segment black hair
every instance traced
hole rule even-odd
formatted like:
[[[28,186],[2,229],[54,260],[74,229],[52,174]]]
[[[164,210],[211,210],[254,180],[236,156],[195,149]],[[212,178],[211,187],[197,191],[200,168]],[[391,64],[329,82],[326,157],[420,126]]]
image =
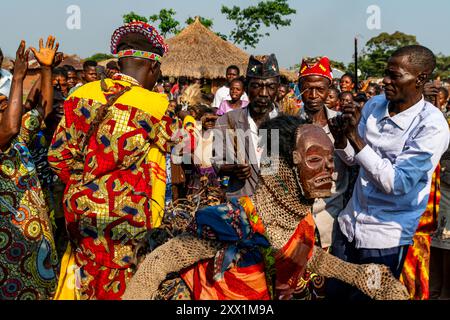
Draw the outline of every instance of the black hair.
[[[76,72],[76,69],[71,65],[65,65],[61,67],[63,68],[67,71],[65,72]]]
[[[449,93],[448,89],[447,89],[444,87],[440,87],[439,90],[439,92],[443,92],[446,99],[450,98],[449,97]]]
[[[351,73],[346,73],[340,78],[342,79],[348,77],[346,78],[350,78],[353,84],[355,83],[355,78],[353,74]]]
[[[369,83],[368,88],[371,87],[373,87],[375,89],[376,95],[382,94],[381,93],[381,88],[378,84],[374,83]]]
[[[52,75],[55,76],[62,76],[66,78],[68,77],[67,72],[67,70],[65,68],[61,67],[57,67],[52,70]]]
[[[83,63],[83,70],[86,71],[87,71],[87,69],[91,67],[95,68],[99,65],[98,64],[96,61],[88,60]]]
[[[296,134],[299,126],[311,123],[304,119],[294,116],[282,115],[272,119],[264,122],[260,128],[260,130],[267,130],[267,137],[266,141],[272,141],[272,130],[278,130],[278,134],[279,140],[278,144],[279,148],[279,156],[287,162],[289,166],[293,167],[293,151],[295,151],[297,143],[297,139]],[[267,149],[267,155],[270,156],[272,151],[271,148],[271,143],[268,143],[266,147]]]
[[[230,65],[226,70],[226,72],[227,74],[229,70],[236,70],[239,76],[240,74],[240,68],[238,66],[234,65]]]
[[[0,57],[3,58],[4,58],[3,52],[2,51],[0,47]]]
[[[331,86],[329,90],[330,92],[333,91],[335,92],[337,96],[339,96],[341,92],[339,89],[333,86]]]
[[[178,81],[179,85],[183,85],[181,86],[188,84],[188,79],[186,77],[182,76],[180,77],[179,77]]]
[[[436,57],[433,52],[429,49],[423,46],[419,45],[411,45],[400,48],[393,53],[391,57],[408,57],[408,60],[414,68],[416,68],[420,73],[425,72],[428,76],[428,77],[432,74],[436,67]]]
[[[117,62],[115,61],[111,61],[107,63],[106,66],[107,69],[115,69],[119,70],[119,67]]]
[[[183,105],[181,104],[177,104],[177,106],[176,106],[174,111],[177,116],[178,114],[178,113],[182,111]],[[174,101],[176,101],[175,99]]]
[[[237,77],[239,78],[233,79],[230,83],[230,85],[236,82],[238,82],[242,83],[244,89],[245,87],[245,78],[241,77]]]
[[[352,98],[353,100],[353,93],[349,91],[343,91],[345,92],[340,92],[339,95],[339,99],[341,99],[346,95],[350,95]]]
[[[365,103],[368,101],[367,95],[363,92],[358,92],[354,98],[353,99],[355,102],[360,103],[362,102]]]

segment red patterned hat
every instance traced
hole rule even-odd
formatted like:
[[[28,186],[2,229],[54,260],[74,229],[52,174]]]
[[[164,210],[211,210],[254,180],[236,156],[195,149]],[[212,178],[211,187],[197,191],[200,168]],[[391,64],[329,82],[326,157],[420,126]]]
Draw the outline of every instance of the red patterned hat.
[[[303,59],[303,61],[300,70],[300,78],[313,75],[317,76],[321,76],[326,78],[332,81],[333,79],[332,71],[330,66],[330,62],[328,57],[323,57],[319,60]]]
[[[145,36],[153,47],[160,49],[165,55],[168,51],[168,47],[163,38],[158,32],[155,28],[147,23],[140,21],[134,21],[124,25],[115,30],[112,36],[111,41],[111,54],[118,54],[118,47],[122,39],[127,35],[136,33]]]

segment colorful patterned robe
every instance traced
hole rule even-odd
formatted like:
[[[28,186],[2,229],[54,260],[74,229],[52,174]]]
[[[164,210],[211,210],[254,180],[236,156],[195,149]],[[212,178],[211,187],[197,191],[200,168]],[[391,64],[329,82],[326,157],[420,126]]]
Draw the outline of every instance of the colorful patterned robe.
[[[412,300],[429,300],[429,270],[431,246],[431,236],[436,231],[438,218],[440,198],[441,198],[440,189],[440,175],[441,167],[439,164],[433,175],[429,199],[426,210],[420,219],[418,229],[413,239],[414,243],[408,250],[400,280],[407,288],[410,294]]]
[[[59,299],[120,299],[125,290],[126,283],[132,275],[131,262],[137,242],[141,240],[147,231],[160,225],[163,215],[166,182],[165,157],[172,147],[170,139],[174,129],[172,119],[165,116],[168,102],[164,95],[151,92],[119,78],[115,80],[105,79],[109,92],[103,92],[99,81],[87,84],[75,91],[66,101],[64,105],[65,115],[56,131],[49,153],[49,161],[53,169],[66,185],[64,204],[66,223],[73,250],[66,251],[57,297]],[[106,104],[107,98],[128,86],[132,86],[131,90],[122,95],[108,110],[105,117],[93,134],[84,152],[80,149],[100,106]]]
[[[4,151],[0,151],[0,300],[20,300],[25,299],[34,300],[39,299],[46,300],[51,299],[56,288],[58,260],[53,237],[51,224],[49,218],[49,211],[29,148],[34,140],[40,128],[42,119],[37,111],[33,110],[24,115],[20,134],[12,140],[10,146]]]

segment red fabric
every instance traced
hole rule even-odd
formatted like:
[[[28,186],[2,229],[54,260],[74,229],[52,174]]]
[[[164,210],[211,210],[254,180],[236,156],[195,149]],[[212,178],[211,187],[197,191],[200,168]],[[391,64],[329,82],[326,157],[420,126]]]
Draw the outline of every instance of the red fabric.
[[[328,57],[322,57],[319,62],[311,66],[309,65],[308,64],[306,60],[303,60],[300,70],[300,78],[312,75],[322,76],[328,78],[331,82],[333,78],[332,75],[332,71],[330,66],[330,62]]]

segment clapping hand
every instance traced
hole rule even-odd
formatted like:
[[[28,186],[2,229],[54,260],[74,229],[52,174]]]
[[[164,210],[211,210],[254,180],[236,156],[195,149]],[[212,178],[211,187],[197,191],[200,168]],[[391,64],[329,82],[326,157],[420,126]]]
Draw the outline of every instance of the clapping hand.
[[[44,46],[42,37],[39,41],[39,51],[32,47],[30,47],[30,49],[41,66],[46,67],[52,67],[57,51],[59,47],[59,43],[55,43],[55,37],[51,36],[49,36],[46,43],[45,48]]]

